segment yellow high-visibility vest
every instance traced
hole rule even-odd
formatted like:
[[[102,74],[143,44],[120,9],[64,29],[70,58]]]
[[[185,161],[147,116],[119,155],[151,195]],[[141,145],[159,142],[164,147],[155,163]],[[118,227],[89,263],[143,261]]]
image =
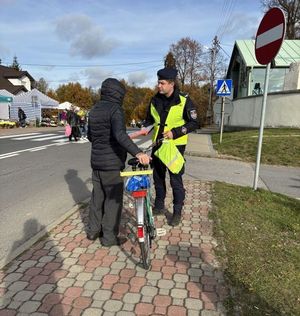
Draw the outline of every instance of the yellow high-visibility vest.
[[[168,131],[174,128],[184,125],[186,122],[183,118],[183,113],[186,101],[187,98],[179,94],[180,98],[180,103],[172,106],[170,107],[163,131]],[[150,112],[154,120],[154,130],[152,139],[153,143],[156,140],[159,129],[160,119],[160,117],[153,104],[151,104],[150,107]],[[175,145],[186,145],[188,140],[188,135],[184,135],[174,140]]]

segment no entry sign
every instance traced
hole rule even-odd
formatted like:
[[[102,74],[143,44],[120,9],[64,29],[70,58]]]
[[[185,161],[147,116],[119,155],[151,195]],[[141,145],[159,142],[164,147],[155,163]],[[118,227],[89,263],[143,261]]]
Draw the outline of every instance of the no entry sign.
[[[256,58],[259,63],[263,65],[270,63],[272,59],[276,56],[280,48],[285,35],[285,18],[284,14],[282,10],[278,8],[271,8],[265,15],[262,20],[260,24],[256,35],[255,46],[255,52]]]

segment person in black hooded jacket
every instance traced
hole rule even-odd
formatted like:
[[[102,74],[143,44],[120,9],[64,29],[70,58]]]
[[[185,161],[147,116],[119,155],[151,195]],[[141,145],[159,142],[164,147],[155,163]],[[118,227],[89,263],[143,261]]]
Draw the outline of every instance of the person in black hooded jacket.
[[[123,201],[123,181],[120,175],[120,170],[124,170],[127,153],[128,152],[133,156],[137,157],[142,164],[149,164],[150,158],[139,149],[126,133],[124,114],[122,107],[123,100],[126,92],[125,87],[117,79],[109,78],[102,83],[101,90],[101,100],[94,105],[89,114],[88,131],[88,139],[92,143],[91,156],[92,178],[93,188],[90,205],[87,239],[94,240],[99,237],[103,246],[109,246],[121,244],[124,241],[118,237]]]

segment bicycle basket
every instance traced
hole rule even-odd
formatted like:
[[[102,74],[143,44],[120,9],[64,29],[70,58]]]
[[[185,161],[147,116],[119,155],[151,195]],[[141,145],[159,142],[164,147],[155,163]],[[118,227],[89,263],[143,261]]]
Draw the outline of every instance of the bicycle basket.
[[[149,177],[145,175],[140,175],[142,176],[133,176],[127,179],[126,183],[125,188],[128,192],[132,192],[145,189],[150,188],[150,182]]]

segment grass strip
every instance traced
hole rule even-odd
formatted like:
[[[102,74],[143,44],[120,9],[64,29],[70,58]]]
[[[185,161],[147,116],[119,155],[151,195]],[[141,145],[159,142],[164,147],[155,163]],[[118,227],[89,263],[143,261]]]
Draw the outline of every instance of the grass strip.
[[[229,314],[253,316],[270,315],[300,315],[300,201],[278,194],[263,190],[254,191],[248,187],[242,187],[216,182],[214,186],[213,202],[216,210],[212,213],[216,221],[215,230],[216,236],[222,246],[217,252],[225,266],[225,275],[234,290],[234,295],[226,302]]]
[[[261,162],[265,164],[276,165],[291,166],[300,167],[300,129],[292,128],[278,128],[274,129],[264,129],[261,158]],[[222,142],[223,143],[219,144],[219,134],[213,134],[212,137],[213,147],[217,150],[219,154],[229,155],[241,158],[245,161],[254,162],[256,161],[256,156],[259,132],[258,130],[247,130],[249,131],[231,132],[227,132],[223,133]]]

